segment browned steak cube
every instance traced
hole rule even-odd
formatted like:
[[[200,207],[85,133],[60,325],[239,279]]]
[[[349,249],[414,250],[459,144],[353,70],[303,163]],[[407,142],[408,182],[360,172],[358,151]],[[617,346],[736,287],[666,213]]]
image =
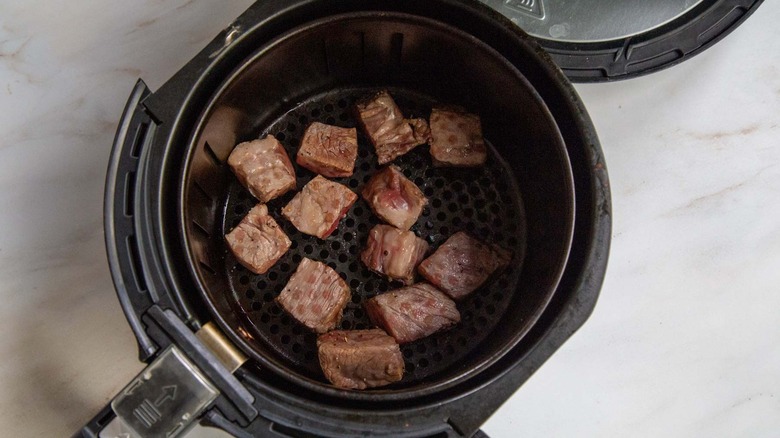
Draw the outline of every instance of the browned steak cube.
[[[481,286],[495,271],[508,265],[512,257],[511,253],[495,245],[488,245],[474,238],[463,232],[458,232],[452,236],[431,255],[420,264],[418,270],[427,280],[454,299],[458,300],[463,298]]]
[[[386,331],[401,344],[411,342],[425,337],[456,324],[460,321],[460,315],[455,303],[446,295],[428,283],[417,283],[417,284],[375,296],[365,303],[365,307],[372,322]]]
[[[345,215],[357,199],[357,195],[344,185],[329,180],[319,175],[307,184],[282,210],[282,214],[301,232],[324,239],[328,237],[336,228],[339,222]]]
[[[324,333],[336,327],[340,322],[343,310],[351,296],[350,289],[338,273],[323,263],[306,258],[303,259],[283,290],[276,300],[282,308],[302,324],[318,333]]]
[[[270,134],[264,139],[241,143],[234,148],[228,159],[228,163],[242,185],[246,187],[255,198],[265,203],[279,196],[296,187],[296,181],[294,169],[286,152],[280,142]]]
[[[257,274],[265,274],[285,253],[289,249],[291,242],[288,237],[269,214],[266,205],[259,204],[252,208],[249,212],[235,228],[225,236],[228,245],[238,261],[249,270]]]
[[[430,152],[435,166],[455,166],[466,167],[483,165],[487,158],[487,150],[482,133],[480,118],[476,115],[452,109],[433,108],[430,118],[431,140]]]
[[[343,128],[314,122],[305,131],[296,160],[298,164],[314,172],[327,177],[346,177],[352,175],[358,151],[357,132],[355,128]]]
[[[382,91],[368,100],[357,104],[358,118],[375,148],[379,164],[385,164],[408,152],[418,145],[428,142],[430,135],[430,130],[426,121],[422,119],[405,119],[400,109],[387,91]]]
[[[346,389],[362,389],[387,385],[402,379],[404,371],[404,362],[398,343],[390,336],[380,329],[370,329],[372,330],[334,331],[319,336],[317,341],[319,361],[325,377],[335,386]]]
[[[393,279],[400,280],[407,284],[411,284],[414,279],[414,270],[423,259],[429,247],[428,243],[410,231],[401,230],[392,226],[379,224],[375,226],[369,233],[367,246],[361,255],[361,260],[370,270]]]
[[[362,191],[362,195],[376,215],[386,222],[400,229],[407,230],[417,221],[427,200],[421,190],[411,181],[405,177],[398,167],[391,165],[374,174]]]

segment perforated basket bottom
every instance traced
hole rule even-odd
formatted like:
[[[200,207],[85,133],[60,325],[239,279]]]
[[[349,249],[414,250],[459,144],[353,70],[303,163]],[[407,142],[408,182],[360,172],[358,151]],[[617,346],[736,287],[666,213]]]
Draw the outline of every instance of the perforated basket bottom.
[[[427,146],[420,146],[394,162],[422,189],[430,203],[411,230],[429,242],[433,251],[456,231],[463,230],[486,241],[498,244],[514,253],[512,265],[458,305],[463,321],[451,329],[402,346],[406,367],[404,378],[396,387],[405,387],[449,369],[458,369],[463,359],[490,334],[507,309],[519,279],[525,246],[525,219],[519,190],[511,170],[492,148],[487,165],[476,169],[433,168]],[[288,194],[267,204],[271,213],[292,241],[292,247],[266,275],[255,275],[241,266],[225,247],[226,266],[234,308],[244,316],[253,331],[252,337],[282,357],[289,367],[307,376],[325,381],[317,361],[316,335],[287,315],[274,301],[303,257],[322,261],[337,271],[351,287],[353,297],[346,308],[340,325],[341,329],[364,329],[372,326],[362,306],[365,299],[402,286],[370,272],[359,259],[370,229],[380,222],[362,198],[357,201],[330,237],[322,240],[301,233],[280,214],[282,208],[295,194]],[[374,93],[375,89],[350,89],[325,93],[303,102],[262,130],[260,138],[272,133],[282,143],[293,161],[305,128],[313,121],[348,127],[357,126],[353,111],[355,101]],[[360,194],[363,186],[379,168],[373,147],[359,129],[359,153],[353,177],[334,179]],[[224,209],[223,234],[236,226],[256,201],[236,180],[231,186]],[[429,97],[399,89],[389,90],[406,116],[427,118],[434,103]],[[295,164],[298,188],[303,187],[315,174]]]

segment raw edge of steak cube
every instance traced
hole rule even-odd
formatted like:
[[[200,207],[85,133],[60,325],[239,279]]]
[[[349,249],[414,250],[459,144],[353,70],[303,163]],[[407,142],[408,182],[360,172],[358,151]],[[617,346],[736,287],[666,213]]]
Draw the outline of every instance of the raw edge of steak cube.
[[[409,230],[416,223],[428,201],[420,188],[405,176],[397,166],[391,164],[375,173],[364,187],[361,194],[373,212],[381,219],[387,223],[403,230]],[[406,205],[408,214],[404,212],[394,204]]]
[[[487,244],[465,232],[461,231],[452,235],[427,258],[418,265],[418,272],[428,281],[456,301],[460,301],[481,287],[511,262],[512,253],[494,244]],[[469,260],[479,265],[466,267],[462,266],[456,268],[448,263],[458,252],[452,249],[454,245],[459,250],[468,245],[478,246],[483,252],[476,257],[470,257]],[[464,273],[472,269],[476,269],[482,279],[478,284],[468,284],[463,282]],[[444,281],[445,277],[441,274],[448,274],[458,284],[454,285]],[[450,271],[445,271],[445,268],[450,268]]]
[[[306,130],[301,141],[301,145],[296,156],[296,162],[303,167],[322,176],[334,178],[347,177],[353,174],[358,151],[357,134],[356,128],[346,128],[325,124],[318,122],[313,122]],[[327,144],[323,143],[321,136],[324,132],[328,137]]]
[[[294,168],[282,144],[272,135],[268,135],[266,138],[239,143],[233,150],[228,158],[228,164],[240,183],[256,198],[262,203],[266,203],[296,188],[296,180]],[[253,154],[253,150],[261,147],[269,149],[259,158]],[[266,166],[269,160],[279,161],[273,166]],[[274,187],[269,191],[268,186]],[[251,160],[253,156],[257,160]]]
[[[430,127],[431,131],[430,152],[434,166],[439,167],[449,166],[454,167],[473,167],[484,165],[487,159],[487,149],[482,133],[480,117],[459,108],[433,108],[430,118]]]
[[[345,186],[318,175],[307,184],[282,210],[282,215],[290,221],[299,231],[325,240],[335,229],[358,198],[357,194]],[[332,220],[328,222],[311,223],[306,221],[307,218],[302,216],[303,205],[308,199],[317,199],[321,201],[331,199],[327,196],[319,196],[321,191],[327,191],[330,186],[336,193],[329,193],[342,201],[336,210],[327,205],[323,207],[322,202],[315,202],[322,213],[327,217],[329,213]]]
[[[403,357],[398,344],[393,337],[389,336],[381,329],[347,331],[341,330],[332,331],[319,336],[317,340],[318,356],[321,368],[327,380],[337,387],[345,389],[363,389],[387,385],[402,380],[405,367]]]
[[[238,225],[225,236],[229,248],[239,262],[254,274],[264,274],[284,255],[291,245],[291,241],[278,224],[269,214],[266,204],[258,204],[250,210]],[[264,259],[253,262],[247,259],[263,252],[267,253]]]
[[[350,288],[337,272],[325,264],[308,258],[303,258],[301,262],[276,300],[279,305],[297,321],[317,333],[324,333],[337,327],[341,320],[343,311],[351,297]],[[309,283],[310,279],[315,283]]]
[[[428,283],[417,283],[417,284],[388,292],[378,295],[366,301],[364,306],[372,322],[383,329],[397,340],[401,344],[415,341],[451,327],[460,321],[460,314],[454,301],[444,293]]]

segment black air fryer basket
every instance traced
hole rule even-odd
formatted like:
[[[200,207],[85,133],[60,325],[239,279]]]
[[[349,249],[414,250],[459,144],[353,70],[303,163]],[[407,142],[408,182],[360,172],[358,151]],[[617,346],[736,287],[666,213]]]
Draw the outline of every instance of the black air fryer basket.
[[[138,341],[141,360],[153,364],[135,380],[81,434],[93,437],[117,416],[137,430],[183,431],[195,418],[239,436],[469,436],[585,321],[593,308],[605,272],[610,232],[610,207],[607,175],[595,131],[572,86],[534,41],[492,10],[473,1],[266,1],[250,8],[154,94],[140,81],[131,96],[117,134],[109,170],[106,193],[106,238],[110,263],[119,298]],[[419,147],[396,162],[431,201],[413,230],[435,246],[460,229],[514,251],[512,266],[459,305],[464,321],[453,329],[401,347],[407,368],[402,382],[370,391],[344,391],[328,385],[318,367],[314,335],[283,313],[274,300],[303,256],[326,262],[346,278],[353,292],[340,328],[358,329],[370,326],[361,302],[395,286],[369,272],[357,259],[371,227],[378,222],[361,199],[326,241],[303,235],[277,214],[292,193],[268,204],[294,245],[266,275],[254,275],[242,267],[227,250],[223,237],[256,202],[231,174],[225,160],[236,143],[274,133],[293,157],[305,127],[314,120],[349,127],[356,125],[352,110],[355,100],[388,88],[407,115],[425,117],[436,104],[458,104],[480,115],[491,153],[486,167],[458,170],[432,167],[425,147]],[[379,167],[367,139],[362,137],[355,175],[338,181],[357,191]],[[296,166],[299,189],[315,174]]]

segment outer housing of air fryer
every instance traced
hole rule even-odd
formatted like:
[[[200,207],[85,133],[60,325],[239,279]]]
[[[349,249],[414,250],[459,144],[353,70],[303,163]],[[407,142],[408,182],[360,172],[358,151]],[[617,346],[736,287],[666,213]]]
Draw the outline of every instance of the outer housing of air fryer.
[[[607,172],[595,130],[574,89],[549,56],[506,18],[480,4],[448,0],[425,2],[401,1],[390,4],[377,1],[277,1],[256,2],[158,90],[152,93],[140,80],[129,99],[117,132],[107,177],[105,207],[105,230],[109,261],[119,300],[138,342],[140,360],[149,363],[175,344],[220,393],[200,422],[224,429],[235,436],[474,436],[482,423],[509,397],[584,323],[594,308],[606,269],[611,229],[611,208]],[[459,386],[411,402],[375,404],[368,410],[356,403],[336,401],[295,388],[291,392],[286,380],[248,362],[233,375],[194,334],[213,318],[192,291],[193,285],[173,237],[182,234],[175,216],[165,205],[176,202],[178,179],[175,162],[198,114],[220,82],[255,49],[273,37],[318,17],[353,11],[401,11],[441,20],[479,38],[515,64],[529,54],[516,50],[519,45],[535,47],[535,56],[544,61],[525,66],[523,73],[550,109],[563,136],[575,178],[576,220],[571,251],[563,277],[548,307],[528,334],[497,362]],[[108,406],[80,434],[94,437],[116,415]]]

